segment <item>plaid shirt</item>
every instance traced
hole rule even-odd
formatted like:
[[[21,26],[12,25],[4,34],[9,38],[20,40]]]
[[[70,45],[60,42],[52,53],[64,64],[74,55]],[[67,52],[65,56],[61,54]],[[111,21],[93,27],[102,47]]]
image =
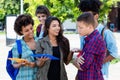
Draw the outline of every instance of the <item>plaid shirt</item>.
[[[90,35],[85,38],[85,45],[82,51],[82,53],[85,53],[83,56],[85,60],[84,62],[86,63],[83,64],[79,66],[84,70],[82,71],[78,70],[78,80],[104,80],[102,74],[101,70],[102,64],[105,54],[104,54],[106,50],[105,43],[102,37],[96,29],[95,31],[90,34]]]
[[[19,72],[17,75],[16,80],[35,80],[36,76],[37,68],[33,67],[35,68],[32,68],[28,66],[22,66],[24,67],[20,67]],[[32,49],[31,51],[30,49],[23,39],[21,39],[22,49],[22,54],[21,58],[26,59],[31,62],[34,62],[35,61],[34,57],[30,56],[33,52],[32,53]],[[15,58],[19,58],[19,55],[17,49],[17,45],[15,42],[15,45],[14,45],[12,50],[13,54],[14,59]],[[11,62],[14,63],[14,61]]]

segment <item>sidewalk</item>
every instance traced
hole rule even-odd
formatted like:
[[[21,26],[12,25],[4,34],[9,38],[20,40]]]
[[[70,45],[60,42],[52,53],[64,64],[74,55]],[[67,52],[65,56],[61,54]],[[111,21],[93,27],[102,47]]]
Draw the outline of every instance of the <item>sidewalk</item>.
[[[113,64],[110,65],[109,70],[109,80],[120,80],[120,61],[119,63]],[[70,62],[70,64],[66,66],[67,76],[68,74],[68,80],[76,80],[74,79],[77,72],[77,70]]]
[[[1,49],[0,56],[0,80],[11,80],[7,73],[6,72],[5,66],[6,62],[7,54],[9,49],[10,51],[11,47],[7,47],[5,44],[5,36],[1,35],[0,36],[0,51]],[[109,75],[110,73],[109,77],[110,79],[108,80],[120,80],[120,62],[116,64],[111,64],[109,70],[110,72]],[[74,80],[75,76],[77,72],[77,70],[70,62],[70,64],[66,66],[67,76],[68,74],[68,80]],[[70,47],[79,47],[79,36],[75,34],[71,34],[69,35],[65,35],[70,41]],[[120,39],[120,33],[114,33],[117,43],[117,44],[119,51],[119,56],[120,54],[120,41],[119,43]]]

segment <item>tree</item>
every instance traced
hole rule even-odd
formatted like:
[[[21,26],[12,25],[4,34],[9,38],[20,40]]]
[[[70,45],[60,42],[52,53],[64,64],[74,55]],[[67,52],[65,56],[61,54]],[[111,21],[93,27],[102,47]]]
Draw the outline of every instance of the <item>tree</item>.
[[[35,16],[35,11],[37,6],[40,5],[44,5],[48,7],[52,15],[58,17],[63,23],[64,21],[64,20],[68,19],[72,19],[74,22],[76,19],[81,13],[77,7],[79,3],[80,0],[24,0],[24,13],[26,13],[31,14],[35,22],[35,26],[38,25],[38,20]],[[20,14],[20,0],[0,0],[0,20],[5,20],[5,16],[11,14],[15,15]],[[101,21],[105,19],[105,15],[107,15],[111,9],[109,8],[112,6],[118,1],[120,0],[101,0],[103,3],[102,7],[101,5],[100,16],[99,21]]]
[[[25,13],[27,13],[31,14],[35,22],[34,29],[36,29],[36,27],[39,23],[38,24],[38,20],[35,16],[35,11],[37,6],[40,5],[44,5],[48,7],[52,15],[57,17],[63,22],[67,19],[73,19],[71,20],[75,21],[78,15],[78,14],[82,13],[78,10],[77,6],[78,0],[24,0],[25,5],[26,3],[30,5],[29,6],[25,11]]]
[[[81,14],[81,13],[78,9],[77,7],[79,3],[80,0],[24,0],[24,3],[28,3],[29,5],[30,6],[26,9],[28,10],[24,10],[28,13],[30,13],[34,18],[36,6],[39,5],[44,5],[48,7],[50,11],[53,16],[57,16],[62,22],[67,19],[72,19],[74,21],[76,20],[77,16]],[[116,0],[117,1],[109,0],[102,0],[100,1],[104,4],[101,6],[100,12],[100,16],[99,21],[105,20],[104,19],[111,9],[109,8],[112,6],[118,1]]]
[[[112,0],[101,0],[102,4],[100,11],[100,13],[99,18],[100,16],[99,20],[100,22],[106,19],[108,15],[111,10],[111,7],[114,6],[114,1]]]
[[[80,15],[80,13],[76,5],[76,2],[77,4],[78,0],[24,0],[25,3],[29,3],[29,8],[26,10],[25,11],[29,13],[33,16],[35,15],[35,10],[38,5],[44,5],[48,7],[50,11],[53,16],[59,17],[62,22],[67,19],[70,18],[72,18],[72,20],[75,20],[78,15],[78,12]]]
[[[5,20],[6,15],[16,15],[20,14],[20,1],[16,0],[1,0],[0,3],[0,20],[4,22]]]

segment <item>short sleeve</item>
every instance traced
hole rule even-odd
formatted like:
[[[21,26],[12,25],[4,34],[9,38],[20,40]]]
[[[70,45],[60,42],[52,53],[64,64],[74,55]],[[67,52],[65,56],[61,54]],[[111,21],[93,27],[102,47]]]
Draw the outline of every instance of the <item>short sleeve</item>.
[[[19,58],[19,55],[17,49],[17,45],[16,42],[12,49],[12,57],[15,58]],[[14,62],[16,61],[12,61],[12,65]]]
[[[111,55],[116,58],[118,57],[118,49],[116,43],[115,37],[112,32],[113,31],[107,30],[105,30],[104,35],[104,39],[106,43],[107,48],[110,53],[110,55]]]

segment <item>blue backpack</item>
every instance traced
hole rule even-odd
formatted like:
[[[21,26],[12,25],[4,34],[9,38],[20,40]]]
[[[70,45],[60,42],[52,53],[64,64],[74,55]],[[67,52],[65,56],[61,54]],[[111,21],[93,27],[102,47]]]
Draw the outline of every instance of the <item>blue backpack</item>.
[[[8,54],[6,65],[6,68],[7,72],[12,79],[12,80],[16,80],[16,77],[18,73],[19,69],[20,68],[14,68],[12,64],[12,61],[10,60],[8,60],[8,58],[12,58],[12,49],[11,49]],[[22,48],[21,41],[20,40],[16,40],[18,53],[19,53],[19,58],[21,58],[22,52]]]

